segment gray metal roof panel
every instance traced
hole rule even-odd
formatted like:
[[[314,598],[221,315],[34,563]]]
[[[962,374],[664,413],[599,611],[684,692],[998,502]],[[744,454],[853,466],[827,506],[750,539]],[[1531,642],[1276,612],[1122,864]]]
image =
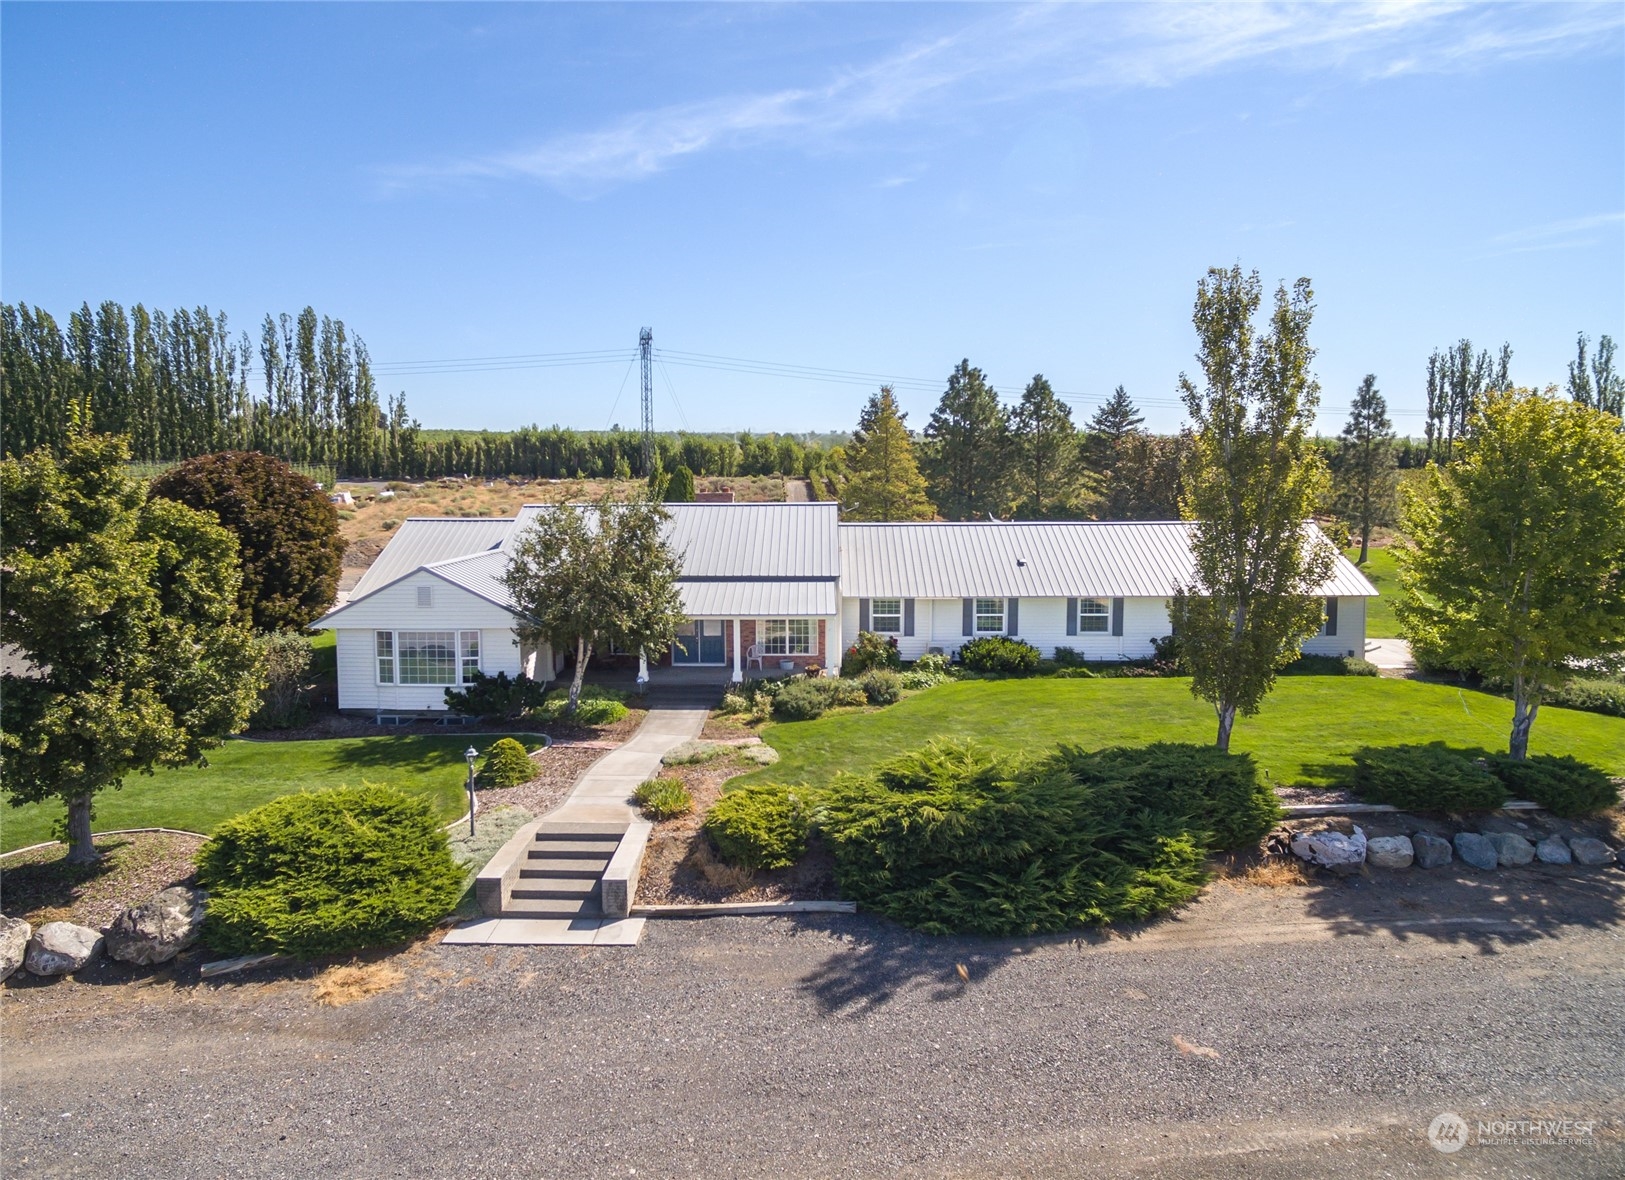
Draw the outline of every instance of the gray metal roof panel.
[[[841,594],[847,597],[901,596],[906,597],[1165,597],[1192,578],[1193,564],[1189,546],[1190,522],[992,522],[984,523],[841,524]],[[1339,556],[1331,576],[1316,593],[1341,596],[1375,596],[1376,591],[1348,560]]]
[[[839,609],[837,583],[833,580],[774,581],[770,580],[731,581],[678,581],[678,588],[684,610],[690,617],[753,618],[772,618],[798,616],[834,616]]]
[[[513,527],[514,518],[432,517],[412,517],[404,521],[378,557],[366,571],[351,592],[352,599],[358,599],[420,567],[491,550],[500,545]]]

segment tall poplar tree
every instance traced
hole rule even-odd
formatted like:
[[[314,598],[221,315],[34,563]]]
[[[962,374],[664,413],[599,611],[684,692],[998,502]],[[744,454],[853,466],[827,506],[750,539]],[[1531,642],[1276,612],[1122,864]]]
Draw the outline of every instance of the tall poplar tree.
[[[1086,471],[1081,467],[1077,432],[1068,406],[1057,397],[1047,379],[1040,373],[1033,377],[1011,415],[1012,487],[1016,518],[1039,520],[1079,515],[1082,510],[1086,489]]]
[[[1386,412],[1385,400],[1375,386],[1375,375],[1367,374],[1357,391],[1348,421],[1342,431],[1334,469],[1334,489],[1341,513],[1358,527],[1361,545],[1358,564],[1364,565],[1368,558],[1370,534],[1374,526],[1390,522],[1396,502],[1397,474],[1393,449],[1395,434]]]
[[[1189,521],[1195,578],[1173,595],[1171,620],[1192,675],[1192,694],[1213,704],[1218,720],[1217,747],[1227,751],[1236,715],[1253,716],[1272,687],[1278,671],[1297,657],[1302,641],[1320,629],[1325,605],[1315,594],[1330,572],[1335,552],[1313,529],[1309,519],[1325,488],[1326,474],[1317,454],[1306,444],[1318,401],[1318,386],[1308,369],[1314,354],[1308,342],[1314,295],[1307,278],[1277,290],[1267,332],[1256,334],[1253,322],[1263,293],[1257,273],[1245,274],[1237,267],[1210,270],[1199,285],[1194,315],[1204,387],[1181,375],[1179,386],[1194,428],[1181,508]]]
[[[951,520],[984,519],[1002,514],[1009,502],[1010,438],[1009,414],[979,368],[972,367],[966,358],[951,372],[946,389],[924,432],[928,444],[925,467],[931,498],[944,518]]]
[[[906,416],[898,408],[892,387],[883,385],[864,407],[845,456],[850,475],[841,491],[841,515],[851,521],[905,521],[932,520],[936,511],[927,496],[925,479],[919,472],[911,438],[906,427]]]

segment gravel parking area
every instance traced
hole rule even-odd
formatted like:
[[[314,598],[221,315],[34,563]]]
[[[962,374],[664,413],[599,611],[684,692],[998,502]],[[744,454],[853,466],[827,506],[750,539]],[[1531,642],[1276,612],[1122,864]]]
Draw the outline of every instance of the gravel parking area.
[[[1407,874],[1402,883],[1362,878],[1272,890],[1219,884],[1180,917],[1130,934],[997,942],[923,937],[867,916],[651,922],[637,949],[417,947],[389,960],[405,977],[386,993],[336,1009],[316,1004],[314,968],[198,984],[193,965],[120,987],[112,968],[91,980],[5,986],[0,1121],[8,1173],[53,1176],[1073,1176],[1616,1176],[1625,1171],[1625,971],[1625,874],[1510,870],[1489,876]],[[1425,1142],[1427,1124],[1445,1110],[1476,1121],[1550,1117],[1597,1121],[1579,1146],[1474,1143],[1447,1157]]]

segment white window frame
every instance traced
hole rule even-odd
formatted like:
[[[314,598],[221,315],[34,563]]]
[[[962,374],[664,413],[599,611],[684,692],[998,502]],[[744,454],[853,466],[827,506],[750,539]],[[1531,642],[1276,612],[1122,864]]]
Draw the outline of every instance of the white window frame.
[[[1078,634],[1109,634],[1111,627],[1111,605],[1107,600],[1096,598],[1080,598],[1078,602],[1077,621]]]
[[[762,619],[759,623],[759,643],[764,654],[777,656],[814,655],[815,630],[812,618]]]
[[[475,630],[447,630],[411,629],[407,630],[375,630],[375,672],[377,684],[407,687],[455,687],[473,682],[473,673],[481,671],[482,647],[481,631]],[[451,636],[452,679],[431,681],[407,680],[403,678],[403,645],[401,636]]]
[[[973,606],[973,626],[976,635],[1001,635],[1005,633],[1006,605],[1005,598],[975,598]],[[995,625],[989,626],[984,625],[984,620],[996,620]]]
[[[870,630],[875,633],[889,635],[901,635],[903,630],[903,600],[899,598],[873,598],[870,604]]]

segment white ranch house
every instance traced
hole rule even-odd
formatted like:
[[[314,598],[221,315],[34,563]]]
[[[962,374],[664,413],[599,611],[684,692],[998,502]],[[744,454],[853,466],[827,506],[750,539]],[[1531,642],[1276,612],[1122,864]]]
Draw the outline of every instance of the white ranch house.
[[[936,650],[949,654],[976,635],[1006,635],[1025,639],[1047,656],[1064,645],[1095,661],[1149,656],[1153,639],[1169,634],[1168,598],[1193,572],[1185,522],[1099,522],[844,524],[833,504],[669,504],[668,540],[681,559],[680,595],[689,620],[662,666],[716,670],[718,680],[815,664],[834,674],[844,649],[865,629],[894,637],[905,660]],[[467,682],[475,671],[553,679],[563,666],[562,656],[521,644],[516,631],[517,613],[501,579],[514,543],[547,506],[527,506],[514,518],[415,518],[407,519],[343,604],[314,625],[335,631],[341,710],[394,713],[444,711],[443,689]],[[1363,655],[1366,599],[1378,593],[1352,563],[1341,556],[1319,593],[1326,601],[1325,625],[1303,648],[1314,655]]]

